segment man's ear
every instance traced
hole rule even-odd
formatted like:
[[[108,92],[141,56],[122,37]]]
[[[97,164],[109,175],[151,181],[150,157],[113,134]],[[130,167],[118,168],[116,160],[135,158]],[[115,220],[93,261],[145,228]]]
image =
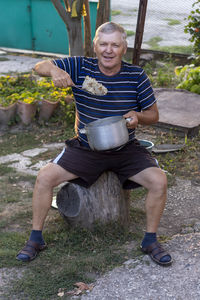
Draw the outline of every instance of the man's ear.
[[[93,40],[93,51],[96,55],[95,46],[95,42]]]
[[[126,46],[125,44],[123,55],[125,55],[127,51],[127,43],[126,41]]]

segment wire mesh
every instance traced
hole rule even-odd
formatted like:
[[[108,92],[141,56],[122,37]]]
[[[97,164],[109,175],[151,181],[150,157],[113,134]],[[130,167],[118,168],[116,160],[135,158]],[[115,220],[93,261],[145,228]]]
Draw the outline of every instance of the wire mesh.
[[[191,42],[189,41],[190,35],[184,32],[184,27],[188,22],[187,18],[191,11],[194,0],[169,0],[165,1],[157,0],[148,0],[145,24],[143,38],[142,49],[146,49],[166,51],[173,52],[186,53],[191,51]],[[135,34],[136,28],[139,5],[140,1],[138,0],[124,0],[120,2],[117,0],[111,0],[111,20],[122,25],[126,29],[128,36],[128,47],[134,47]]]

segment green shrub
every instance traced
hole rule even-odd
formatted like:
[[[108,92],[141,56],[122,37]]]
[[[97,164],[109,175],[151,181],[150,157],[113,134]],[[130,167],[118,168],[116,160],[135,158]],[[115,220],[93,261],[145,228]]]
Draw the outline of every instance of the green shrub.
[[[200,94],[200,66],[196,68],[194,64],[191,65],[185,65],[183,68],[182,66],[178,67],[175,68],[175,73],[181,82],[180,82],[176,88],[180,89],[184,89],[194,93]]]
[[[185,27],[185,33],[189,33],[191,36],[190,41],[194,43],[194,50],[195,54],[200,55],[200,9],[198,8],[194,9],[193,9],[187,19],[188,19],[188,23]],[[193,3],[193,7],[200,3],[200,0],[198,0]]]

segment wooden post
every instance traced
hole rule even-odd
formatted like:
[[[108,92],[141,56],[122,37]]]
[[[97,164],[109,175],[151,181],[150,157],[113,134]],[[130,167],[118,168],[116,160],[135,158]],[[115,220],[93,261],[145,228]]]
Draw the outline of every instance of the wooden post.
[[[57,194],[56,200],[58,209],[65,221],[73,227],[77,226],[92,229],[94,224],[97,222],[101,224],[106,224],[112,222],[118,221],[123,227],[127,227],[129,223],[129,212],[130,208],[129,191],[123,190],[118,178],[117,175],[112,172],[104,172],[91,187],[85,188],[73,183],[68,183],[61,188]]]
[[[148,0],[140,0],[140,2],[138,14],[136,31],[134,47],[133,54],[132,64],[137,65],[139,65],[139,61],[141,52],[141,47],[143,36],[144,28],[146,13],[147,4]]]

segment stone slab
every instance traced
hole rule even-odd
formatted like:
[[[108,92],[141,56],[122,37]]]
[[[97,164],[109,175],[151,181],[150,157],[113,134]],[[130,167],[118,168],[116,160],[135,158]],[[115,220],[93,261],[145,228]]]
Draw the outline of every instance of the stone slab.
[[[158,124],[156,126],[175,129],[180,132],[189,134],[190,135],[195,135],[198,131],[200,127],[200,95],[183,90],[175,89],[164,89],[160,88],[158,89],[154,89],[156,97],[158,101],[157,103],[159,111],[159,115],[160,115]]]

